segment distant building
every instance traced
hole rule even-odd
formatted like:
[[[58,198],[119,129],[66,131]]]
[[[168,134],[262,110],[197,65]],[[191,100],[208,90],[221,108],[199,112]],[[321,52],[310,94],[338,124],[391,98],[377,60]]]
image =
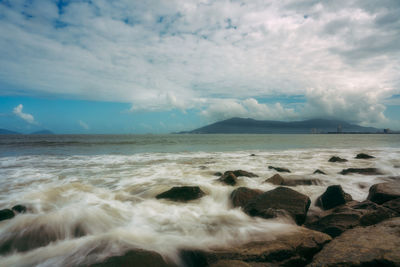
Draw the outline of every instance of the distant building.
[[[340,123],[337,128],[337,133],[342,133],[342,127]]]
[[[390,133],[390,129],[389,128],[385,128],[387,129],[384,129],[383,133],[384,131],[384,134],[386,134]]]

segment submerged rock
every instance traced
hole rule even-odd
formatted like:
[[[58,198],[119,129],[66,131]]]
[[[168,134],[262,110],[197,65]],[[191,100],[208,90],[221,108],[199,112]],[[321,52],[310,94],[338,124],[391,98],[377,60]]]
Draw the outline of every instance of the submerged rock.
[[[206,194],[197,186],[183,186],[181,187],[174,187],[167,191],[160,194],[155,197],[158,199],[168,199],[174,201],[179,201],[183,202],[193,200],[200,198]]]
[[[358,159],[368,159],[375,158],[375,157],[364,153],[361,153],[357,154],[355,158]]]
[[[346,162],[349,160],[341,158],[337,156],[332,156],[329,160],[329,162]]]
[[[116,256],[112,256],[106,259],[103,262],[95,263],[88,266],[95,267],[110,267],[129,266],[164,267],[176,267],[179,266],[171,262],[166,261],[161,255],[156,252],[138,249],[134,249],[127,252],[123,255]]]
[[[273,169],[277,171],[278,172],[286,172],[290,173],[291,171],[289,169],[280,167],[268,166],[268,169]]]
[[[331,240],[329,236],[325,234],[304,228],[298,228],[296,231],[281,235],[272,240],[250,242],[245,244],[234,247],[213,249],[206,251],[193,251],[185,250],[181,252],[181,256],[184,266],[236,266],[304,266],[325,244]]]
[[[225,184],[233,186],[236,185],[237,181],[237,179],[236,175],[232,172],[226,172],[217,180]]]
[[[1,221],[13,218],[15,216],[13,211],[9,209],[2,209],[4,210],[0,210],[0,221]]]
[[[318,179],[286,179],[279,175],[280,174],[276,174],[271,177],[268,179],[264,181],[276,185],[294,186],[303,185],[317,185],[321,183],[322,182]]]
[[[255,198],[251,201],[244,207],[244,211],[251,216],[256,216],[266,218],[271,218],[275,217],[283,212],[287,212],[295,221],[299,225],[303,223],[306,217],[307,212],[311,202],[309,197],[289,188],[283,187],[279,187],[277,188],[266,192],[262,194]]]
[[[337,206],[345,204],[347,202],[351,201],[352,199],[351,195],[345,193],[340,185],[330,185],[322,195],[318,197],[316,202],[316,206],[318,206],[325,210],[333,208]]]
[[[275,185],[282,185],[284,183],[284,179],[281,175],[277,174],[274,175],[266,180],[264,181]]]
[[[386,182],[384,183],[374,184],[374,185],[370,187],[369,192],[367,199],[379,204],[381,204],[394,199],[400,198],[400,183],[390,182]]]
[[[336,238],[328,244],[318,253],[314,257],[312,261],[308,266],[400,266],[400,218],[395,218],[380,223],[376,225],[367,227],[358,227],[347,231],[340,236]]]
[[[227,171],[223,174],[227,174],[231,172],[232,173],[237,177],[241,176],[250,177],[257,177],[259,176],[253,173],[242,170],[235,170],[233,171]]]
[[[221,176],[224,174],[220,172],[216,172],[212,174],[215,176]]]
[[[238,188],[233,191],[232,192],[230,196],[232,203],[234,207],[243,207],[247,204],[253,199],[263,193],[261,190],[256,189],[252,189],[245,187],[241,187],[239,188]]]
[[[340,174],[345,175],[349,174],[354,173],[365,175],[377,175],[382,174],[382,172],[376,168],[349,168],[347,169],[343,169],[340,173]]]
[[[314,171],[313,174],[321,174],[326,175],[326,173],[325,172],[318,169]]]
[[[12,210],[18,213],[24,213],[28,210],[27,209],[24,205],[17,205],[13,207],[12,206]]]

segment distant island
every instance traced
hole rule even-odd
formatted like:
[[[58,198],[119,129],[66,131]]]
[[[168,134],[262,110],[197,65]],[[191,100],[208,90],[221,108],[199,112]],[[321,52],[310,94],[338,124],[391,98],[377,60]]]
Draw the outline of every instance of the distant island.
[[[356,133],[388,133],[389,129],[380,129],[372,127],[365,127],[339,120],[317,119],[313,119],[301,121],[284,122],[282,121],[258,120],[247,118],[232,118],[208,125],[191,131],[180,132],[180,134],[186,133],[193,134],[308,134],[312,133],[317,134],[326,133],[324,134],[335,133],[341,133],[345,134]]]
[[[0,129],[0,135],[20,135],[24,133],[21,133],[5,129]],[[52,131],[48,130],[39,130],[41,131],[36,131],[28,134],[37,135],[50,135],[55,134]]]

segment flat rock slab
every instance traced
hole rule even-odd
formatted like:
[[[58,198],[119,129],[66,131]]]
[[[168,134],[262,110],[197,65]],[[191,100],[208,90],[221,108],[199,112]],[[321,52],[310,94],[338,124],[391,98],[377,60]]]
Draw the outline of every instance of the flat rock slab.
[[[385,182],[387,183],[382,183],[376,184],[370,187],[369,192],[368,198],[367,199],[376,203],[381,204],[394,199],[400,198],[400,183],[394,182]]]
[[[248,177],[258,177],[258,175],[253,173],[242,170],[235,170],[233,171],[227,171],[223,174],[226,174],[230,172],[234,174],[237,177],[243,176]]]
[[[281,167],[268,166],[268,169],[273,169],[277,171],[278,172],[285,172],[290,173],[291,171],[289,169]]]
[[[355,158],[358,159],[368,159],[375,158],[375,157],[364,153],[361,153],[357,154]]]
[[[321,181],[318,179],[286,179],[281,176],[282,175],[276,174],[271,177],[268,179],[264,181],[276,185],[292,186],[305,185],[316,185],[321,184]]]
[[[274,240],[251,242],[238,247],[214,249],[207,251],[183,251],[181,254],[185,266],[201,267],[202,266],[230,266],[225,264],[230,262],[236,264],[236,266],[266,266],[281,265],[304,266],[325,244],[331,240],[329,236],[325,234],[304,228],[299,228],[298,230],[284,235],[279,236]]]
[[[284,187],[279,187],[272,190],[266,192],[262,194],[255,198],[251,201],[244,207],[244,211],[251,216],[256,216],[264,218],[271,218],[275,217],[280,214],[281,211],[286,212],[292,217],[295,221],[299,225],[303,223],[306,217],[307,212],[310,205],[311,201],[309,197],[298,192],[292,189]]]
[[[346,162],[349,160],[341,158],[337,156],[332,156],[329,160],[329,162]]]
[[[166,199],[174,201],[178,201],[183,202],[192,200],[200,198],[206,194],[197,186],[183,186],[181,187],[174,187],[167,191],[160,194],[155,197],[158,199]]]
[[[378,169],[376,168],[349,168],[347,169],[343,169],[340,173],[340,174],[345,175],[353,173],[365,175],[379,175],[383,173]]]
[[[340,236],[336,238],[324,247],[319,253],[315,255],[312,262],[307,266],[395,266],[400,266],[400,218],[394,218],[380,223],[374,226],[362,227],[358,227],[347,231]]]

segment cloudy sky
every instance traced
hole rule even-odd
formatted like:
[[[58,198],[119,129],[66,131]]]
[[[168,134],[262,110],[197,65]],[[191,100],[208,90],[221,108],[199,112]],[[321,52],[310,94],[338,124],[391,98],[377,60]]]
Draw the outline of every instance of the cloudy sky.
[[[0,0],[0,127],[23,132],[40,129],[49,129],[59,133],[161,133],[191,129],[219,120],[234,117],[289,121],[313,118],[335,118],[365,125],[400,129],[400,0],[325,0],[233,1],[147,0],[89,1],[67,0]]]

